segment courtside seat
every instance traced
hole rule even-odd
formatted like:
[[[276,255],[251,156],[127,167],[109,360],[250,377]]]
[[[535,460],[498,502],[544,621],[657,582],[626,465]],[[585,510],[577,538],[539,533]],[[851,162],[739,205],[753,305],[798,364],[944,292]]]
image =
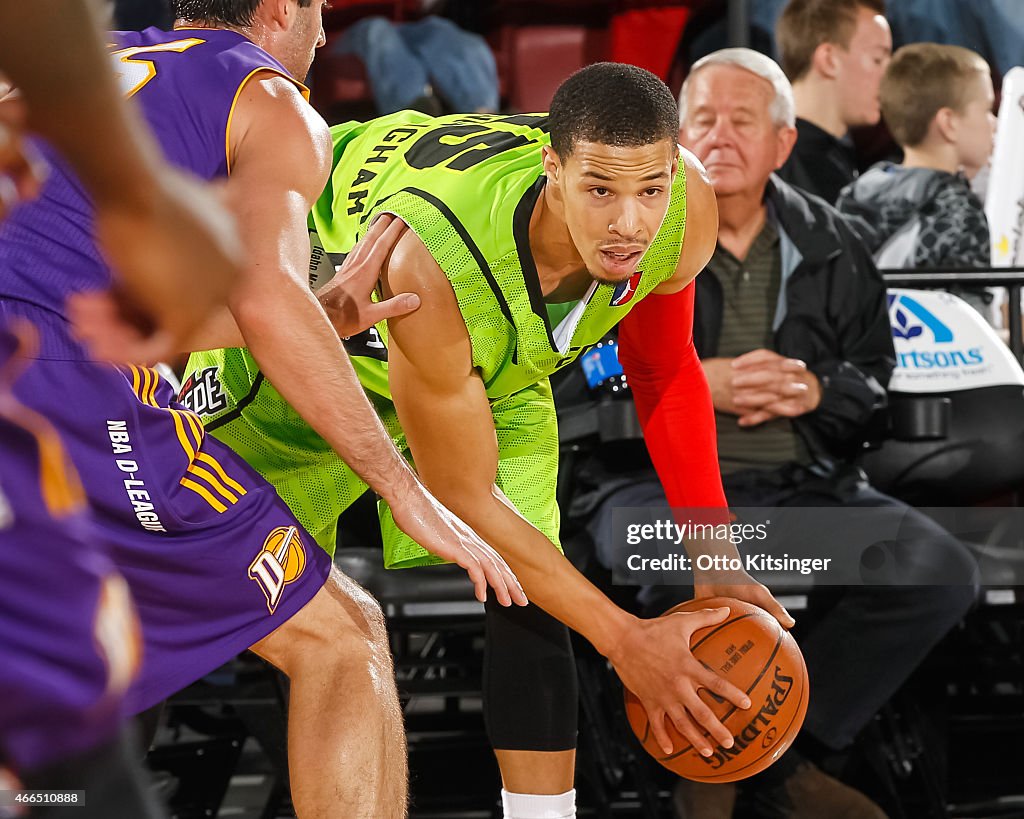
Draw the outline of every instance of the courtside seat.
[[[919,507],[967,507],[1018,491],[1024,484],[1024,371],[993,330],[971,307],[955,296],[941,291],[889,290],[889,312],[898,362],[889,387],[888,435],[880,448],[866,453],[863,465],[874,486]],[[984,585],[990,589],[1024,585],[1024,548],[995,532],[991,542],[980,543],[978,538],[965,538],[979,562]]]
[[[606,59],[607,33],[602,29],[594,29],[581,25],[543,25],[504,26],[498,33],[496,55],[501,61],[499,67],[508,106],[511,110],[529,112],[548,110],[555,90],[571,74],[588,64]]]
[[[876,487],[916,505],[968,505],[990,499],[1024,485],[1024,371],[990,326],[960,298],[942,291],[889,290],[889,312],[898,364],[889,385],[890,405],[887,438],[880,449],[866,453],[863,466]]]
[[[365,110],[373,113],[373,99],[368,76],[363,62],[354,55],[335,54],[329,51],[331,40],[314,62],[311,86],[311,102],[320,113],[331,121],[339,120],[351,110],[355,114]]]
[[[608,49],[608,31],[613,5],[609,0],[498,0],[491,15],[492,33],[489,38],[496,57],[505,105],[513,111],[547,111],[555,90],[561,82],[576,70],[591,63],[607,59]]]

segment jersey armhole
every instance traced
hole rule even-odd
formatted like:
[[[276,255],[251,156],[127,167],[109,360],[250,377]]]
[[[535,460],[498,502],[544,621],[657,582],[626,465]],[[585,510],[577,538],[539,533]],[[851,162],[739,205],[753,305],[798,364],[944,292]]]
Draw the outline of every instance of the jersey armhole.
[[[231,102],[225,127],[225,167],[228,176],[231,171],[231,128],[236,107],[242,92],[252,78],[261,73],[268,73],[282,77],[296,86],[302,96],[308,104],[310,97],[310,92],[308,88],[287,74],[271,66],[261,66],[254,69],[241,80]]]

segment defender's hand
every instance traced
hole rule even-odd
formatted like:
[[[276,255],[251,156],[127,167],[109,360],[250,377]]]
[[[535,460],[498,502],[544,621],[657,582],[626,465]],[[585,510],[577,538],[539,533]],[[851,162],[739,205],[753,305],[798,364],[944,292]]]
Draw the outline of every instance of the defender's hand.
[[[689,647],[692,634],[699,629],[722,622],[728,617],[729,608],[716,608],[687,613],[681,612],[649,620],[636,620],[614,651],[608,657],[625,686],[637,696],[646,710],[656,742],[668,754],[674,750],[665,725],[667,716],[679,731],[704,757],[713,754],[713,742],[729,749],[733,743],[732,735],[697,694],[701,687],[743,709],[750,708],[750,701],[745,693],[701,664],[691,653]]]
[[[483,603],[486,599],[488,584],[493,588],[498,602],[504,606],[529,604],[527,598],[515,575],[498,553],[488,545],[468,526],[417,483],[417,488],[411,496],[405,496],[391,506],[392,515],[398,527],[424,548],[447,561],[455,563],[467,571],[474,585],[477,599]]]
[[[373,302],[371,296],[375,290],[383,267],[395,246],[407,228],[404,222],[390,214],[383,214],[375,220],[366,233],[347,256],[340,271],[316,294],[340,336],[346,338],[353,336],[384,320],[408,314],[418,309],[421,300],[415,293],[402,293],[381,302]]]

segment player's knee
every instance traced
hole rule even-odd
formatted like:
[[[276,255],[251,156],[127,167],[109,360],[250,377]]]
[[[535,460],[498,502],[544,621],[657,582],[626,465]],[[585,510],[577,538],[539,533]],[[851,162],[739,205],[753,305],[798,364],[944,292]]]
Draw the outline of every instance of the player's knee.
[[[385,616],[379,603],[369,592],[353,580],[339,571],[334,569],[325,587],[332,600],[332,605],[328,615],[330,622],[344,634],[352,636],[372,647],[388,649],[388,636]]]
[[[290,675],[301,673],[303,667],[311,665],[322,668],[342,667],[349,670],[372,666],[379,668],[390,665],[390,653],[384,614],[376,600],[364,588],[334,569],[323,587],[304,608],[267,638],[254,646],[254,651]]]
[[[544,751],[563,751],[573,749],[576,743],[578,690],[575,664],[569,633],[565,626],[535,606],[503,608],[489,601],[487,607],[487,643],[484,677],[484,713],[489,739],[495,748],[503,750]]]

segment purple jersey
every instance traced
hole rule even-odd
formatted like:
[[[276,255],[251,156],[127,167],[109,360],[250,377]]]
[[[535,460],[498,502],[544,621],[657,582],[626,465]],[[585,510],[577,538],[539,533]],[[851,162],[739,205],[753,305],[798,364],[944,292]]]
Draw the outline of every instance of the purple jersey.
[[[117,707],[142,711],[273,632],[304,606],[324,584],[332,564],[271,487],[225,446],[207,436],[198,417],[173,402],[173,389],[150,368],[113,366],[89,361],[70,335],[63,304],[69,293],[108,286],[111,276],[92,239],[92,206],[66,165],[51,151],[46,155],[54,168],[38,200],[18,207],[0,229],[0,488],[0,697],[0,750],[26,769],[89,746],[116,727]],[[208,179],[229,175],[230,118],[244,83],[257,72],[270,71],[286,76],[281,65],[243,36],[226,30],[188,29],[168,33],[154,30],[119,35],[113,55],[125,92],[137,100],[170,161]],[[106,599],[118,591],[116,569],[134,596],[144,647],[141,668],[122,704],[117,695],[128,682],[95,647],[94,634],[118,648],[130,642],[115,633]],[[52,517],[53,471],[37,454],[56,435],[80,476],[89,508],[82,518]],[[17,326],[26,317],[39,332],[40,351],[23,353],[17,381],[5,359],[14,338],[1,328]],[[40,436],[26,419],[43,419],[55,434]]]
[[[139,104],[169,161],[207,180],[226,176],[230,171],[228,149],[231,117],[238,94],[248,78],[258,71],[273,71],[289,78],[283,65],[241,34],[221,29],[192,28],[167,32],[152,28],[145,31],[114,33],[118,48],[111,53],[123,90]],[[0,227],[0,313],[30,317],[43,330],[41,357],[77,358],[85,355],[67,332],[64,302],[70,293],[109,287],[112,275],[93,241],[93,209],[90,199],[65,162],[49,145],[39,145],[52,170],[37,200],[16,209]],[[56,316],[59,320],[40,322],[39,307]]]
[[[139,664],[138,628],[124,580],[119,576],[85,514],[85,498],[76,472],[51,422],[20,403],[12,393],[12,379],[37,364],[23,357],[35,340],[34,328],[21,321],[14,332],[0,326],[0,760],[22,775],[112,739],[121,718],[121,699]]]

